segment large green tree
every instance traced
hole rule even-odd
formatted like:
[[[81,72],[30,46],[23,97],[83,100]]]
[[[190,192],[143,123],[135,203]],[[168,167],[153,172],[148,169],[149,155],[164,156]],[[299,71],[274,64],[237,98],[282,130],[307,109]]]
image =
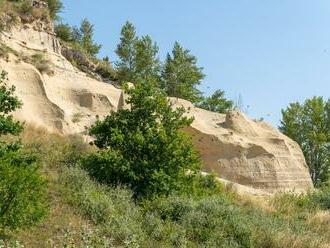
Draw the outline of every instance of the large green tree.
[[[63,41],[70,43],[72,47],[78,48],[90,57],[95,58],[99,52],[102,46],[98,44],[94,41],[94,25],[90,23],[88,19],[84,18],[81,23],[79,27],[72,27],[67,24],[60,23],[55,26],[55,31],[58,37]]]
[[[14,95],[15,87],[9,87],[6,83],[6,73],[2,72],[0,78],[0,229],[8,227],[14,228],[31,225],[42,218],[46,211],[44,197],[44,181],[38,171],[38,167],[34,156],[22,153],[20,149],[21,145],[19,141],[9,142],[3,136],[17,136],[22,130],[22,124],[14,120],[11,113],[21,106],[19,99]]]
[[[138,83],[135,88],[127,89],[129,108],[120,110],[106,117],[104,121],[98,120],[89,132],[95,139],[95,144],[101,149],[98,153],[90,155],[83,161],[83,167],[95,178],[101,182],[115,186],[126,185],[134,191],[136,197],[147,197],[155,195],[166,195],[179,190],[189,184],[191,178],[200,167],[199,158],[193,147],[191,140],[180,130],[192,123],[192,119],[184,117],[185,110],[181,108],[174,110],[164,92],[148,83]]]
[[[81,23],[80,27],[81,41],[80,39],[81,44],[86,51],[92,56],[96,56],[99,52],[102,46],[94,42],[94,25],[90,23],[88,19],[85,18]]]
[[[330,168],[330,100],[326,101],[321,97],[315,97],[306,100],[302,105],[298,102],[292,103],[284,110],[282,110],[282,117],[280,129],[284,134],[290,137],[298,143],[301,147],[306,159],[312,179],[315,185],[319,185],[329,178]]]
[[[140,38],[136,35],[136,31],[134,26],[131,22],[126,22],[121,31],[120,43],[117,45],[116,53],[119,59],[116,64],[119,79],[122,83],[127,82],[137,83],[138,82],[146,82],[151,83],[155,85],[159,84],[160,76],[160,72],[161,66],[158,57],[158,51],[159,49],[156,43],[153,42],[150,36],[143,36]]]
[[[135,82],[147,82],[152,84],[158,86],[160,78],[160,70],[161,68],[159,60],[157,56],[159,49],[156,43],[153,42],[150,36],[146,35],[148,36],[143,36],[136,42],[135,47],[136,52],[135,65]]]
[[[229,110],[233,109],[234,104],[233,101],[229,100],[225,97],[225,92],[221,90],[216,90],[210,97],[206,97],[202,99],[203,100],[195,105],[199,107],[213,112],[223,113],[227,113]]]
[[[198,102],[201,98],[201,92],[197,88],[197,87],[205,76],[202,71],[202,68],[197,66],[197,59],[195,56],[191,55],[189,50],[184,49],[178,42],[176,42],[172,51],[172,54],[168,54],[163,68],[162,75],[162,86],[166,91],[169,96],[182,98],[194,102]]]
[[[134,26],[131,22],[126,22],[121,31],[120,43],[117,45],[116,53],[119,59],[116,64],[118,77],[120,81],[125,82],[134,82],[135,60],[136,55],[136,51],[135,46],[138,39],[136,35],[136,31]]]

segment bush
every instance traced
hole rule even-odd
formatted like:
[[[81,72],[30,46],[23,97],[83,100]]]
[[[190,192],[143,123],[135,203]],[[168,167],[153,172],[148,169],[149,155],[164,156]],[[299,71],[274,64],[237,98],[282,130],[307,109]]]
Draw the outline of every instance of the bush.
[[[100,61],[97,66],[95,70],[95,72],[99,75],[104,79],[113,80],[115,80],[117,76],[116,77],[116,72],[113,68],[111,64],[107,61]]]
[[[230,110],[233,109],[233,101],[226,99],[225,94],[225,92],[221,90],[217,90],[209,97],[203,97],[201,102],[197,103],[196,106],[200,108],[202,108],[209,111],[221,113],[226,113]]]
[[[32,12],[33,8],[30,1],[29,1],[23,0],[25,1],[21,1],[16,5],[17,7],[17,9],[20,15],[28,15],[32,14]]]
[[[90,219],[96,224],[101,225],[104,232],[107,237],[118,245],[126,244],[126,247],[142,242],[145,237],[142,231],[143,227],[141,226],[142,220],[142,216],[139,209],[132,200],[132,193],[127,190],[119,188],[109,188],[99,185],[91,180],[86,172],[78,168],[64,168],[61,174],[60,180],[66,189],[65,194],[68,201],[78,209],[82,214]]]
[[[67,199],[77,210],[96,224],[99,231],[96,235],[105,239],[113,246],[140,247],[263,247],[320,247],[329,240],[322,234],[315,232],[300,219],[281,217],[276,213],[266,213],[254,206],[245,205],[241,206],[234,202],[231,197],[224,194],[197,198],[179,195],[173,195],[166,197],[158,197],[134,203],[131,192],[125,189],[102,186],[91,180],[86,172],[78,168],[64,168],[61,174],[61,181],[65,189],[64,194]]]
[[[228,200],[221,196],[206,198],[199,200],[193,200],[183,197],[174,196],[167,198],[162,198],[148,203],[146,210],[157,215],[163,220],[168,221],[175,222],[185,230],[186,239],[200,246],[215,247],[252,247],[252,228],[244,220],[244,215],[240,212],[239,208],[231,204]]]
[[[155,88],[148,84],[138,84],[135,89],[127,89],[126,93],[130,96],[127,102],[131,107],[125,110],[121,110],[106,117],[105,121],[97,121],[95,125],[91,128],[90,134],[95,137],[95,144],[103,150],[84,159],[82,165],[90,174],[100,182],[115,186],[122,185],[128,186],[133,190],[135,197],[150,197],[153,195],[167,195],[175,191],[180,191],[184,186],[193,182],[192,179],[200,168],[200,161],[198,156],[194,149],[191,141],[180,129],[190,124],[192,120],[182,116],[185,111],[181,108],[174,110],[163,92]]]
[[[330,181],[326,183],[317,191],[315,192],[311,195],[311,200],[317,204],[323,209],[328,210],[330,210]]]
[[[69,24],[65,24],[61,23],[55,26],[55,32],[58,38],[62,40],[62,41],[69,42],[73,41],[72,33],[72,29],[70,25]]]
[[[45,199],[45,183],[38,171],[38,167],[33,158],[22,154],[18,152],[12,152],[0,157],[0,229],[5,227],[16,228],[27,226],[29,226],[37,222],[47,213]]]

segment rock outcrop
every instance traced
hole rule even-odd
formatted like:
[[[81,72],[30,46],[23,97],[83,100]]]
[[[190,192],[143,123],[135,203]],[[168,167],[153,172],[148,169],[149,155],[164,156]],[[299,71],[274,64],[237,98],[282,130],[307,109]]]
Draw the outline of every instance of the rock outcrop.
[[[175,106],[182,106],[190,110],[189,115],[195,118],[194,122],[186,131],[192,135],[194,143],[201,154],[205,171],[212,172],[229,181],[272,193],[280,191],[291,191],[302,192],[312,188],[312,183],[304,157],[299,145],[266,123],[261,121],[254,121],[249,119],[242,113],[238,111],[232,111],[226,115],[210,112],[202,109],[196,108],[189,102],[181,99],[171,99]]]
[[[4,44],[13,51],[8,58],[0,60],[0,68],[8,72],[9,82],[14,84],[17,88],[17,95],[24,103],[22,109],[15,114],[17,118],[43,126],[52,131],[59,131],[64,134],[82,133],[99,117],[105,116],[111,111],[115,111],[121,107],[122,91],[111,85],[101,82],[78,70],[67,60],[62,56],[60,45],[54,33],[49,31],[50,27],[46,25],[43,27],[38,20],[37,22],[13,27],[11,31],[3,32],[1,36],[1,43]],[[30,57],[36,54],[41,54],[48,63],[52,74],[41,73],[34,65],[24,61],[24,57]]]
[[[23,108],[16,113],[18,118],[47,128],[52,131],[58,131],[64,134],[83,133],[95,120],[97,116],[101,117],[124,106],[124,97],[121,91],[112,85],[100,82],[90,77],[73,66],[61,55],[61,48],[52,30],[37,23],[33,23],[15,27],[9,32],[1,33],[1,43],[9,47],[15,52],[6,59],[0,59],[0,67],[8,72],[9,82],[14,84],[17,88],[17,95],[24,103]],[[288,190],[305,191],[312,187],[311,181],[302,152],[298,145],[275,129],[263,122],[252,121],[243,114],[237,111],[233,111],[226,116],[196,108],[189,102],[178,99],[172,99],[176,106],[183,106],[190,109],[190,115],[195,117],[195,121],[186,131],[192,135],[195,144],[202,156],[205,171],[217,173],[226,183],[231,182],[237,185],[242,185],[241,189],[247,192],[249,187],[269,193]],[[33,65],[22,60],[21,56],[31,56],[36,53],[42,53],[48,61],[52,71],[52,75],[43,74]]]

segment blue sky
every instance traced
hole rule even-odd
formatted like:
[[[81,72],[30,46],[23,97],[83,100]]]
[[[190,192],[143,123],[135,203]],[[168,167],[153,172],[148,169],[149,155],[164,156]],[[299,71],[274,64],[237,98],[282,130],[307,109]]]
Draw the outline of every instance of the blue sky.
[[[123,0],[119,1],[109,0],[81,0],[77,1],[63,0],[66,9],[62,12],[63,21],[73,25],[79,25],[82,18],[87,17],[95,26],[95,40],[103,45],[101,56],[108,55],[111,60],[117,60],[114,52],[122,25],[128,20],[134,23],[139,35],[148,34],[159,44],[161,60],[171,50],[174,42],[178,41],[198,57],[199,66],[204,67],[204,71],[207,76],[200,89],[208,95],[218,88],[225,90],[229,98],[236,100],[240,94],[249,116],[256,118],[264,117],[266,121],[278,126],[281,115],[281,109],[285,107],[291,102],[304,99],[316,95],[320,95],[328,98],[330,94],[330,0],[324,0],[188,0],[169,0],[165,1],[145,0]]]

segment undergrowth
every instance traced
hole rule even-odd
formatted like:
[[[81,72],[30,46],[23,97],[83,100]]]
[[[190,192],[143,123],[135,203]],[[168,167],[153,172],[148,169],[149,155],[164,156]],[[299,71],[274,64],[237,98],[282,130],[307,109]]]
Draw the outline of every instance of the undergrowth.
[[[262,202],[268,206],[265,208],[246,197],[242,197],[228,192],[223,188],[216,194],[203,194],[199,192],[189,195],[172,195],[168,197],[157,197],[147,200],[137,201],[132,198],[132,191],[122,187],[115,188],[99,184],[90,178],[86,172],[79,167],[80,158],[87,153],[93,152],[95,148],[87,144],[78,136],[64,136],[56,134],[50,134],[45,130],[28,125],[21,137],[23,141],[25,151],[31,153],[38,154],[43,167],[43,172],[49,183],[48,193],[51,210],[49,216],[38,227],[9,233],[2,242],[21,245],[28,247],[47,247],[51,246],[70,247],[284,247],[328,247],[330,234],[330,215],[327,209],[327,191],[321,191],[307,195],[279,194],[272,200],[263,199]]]

